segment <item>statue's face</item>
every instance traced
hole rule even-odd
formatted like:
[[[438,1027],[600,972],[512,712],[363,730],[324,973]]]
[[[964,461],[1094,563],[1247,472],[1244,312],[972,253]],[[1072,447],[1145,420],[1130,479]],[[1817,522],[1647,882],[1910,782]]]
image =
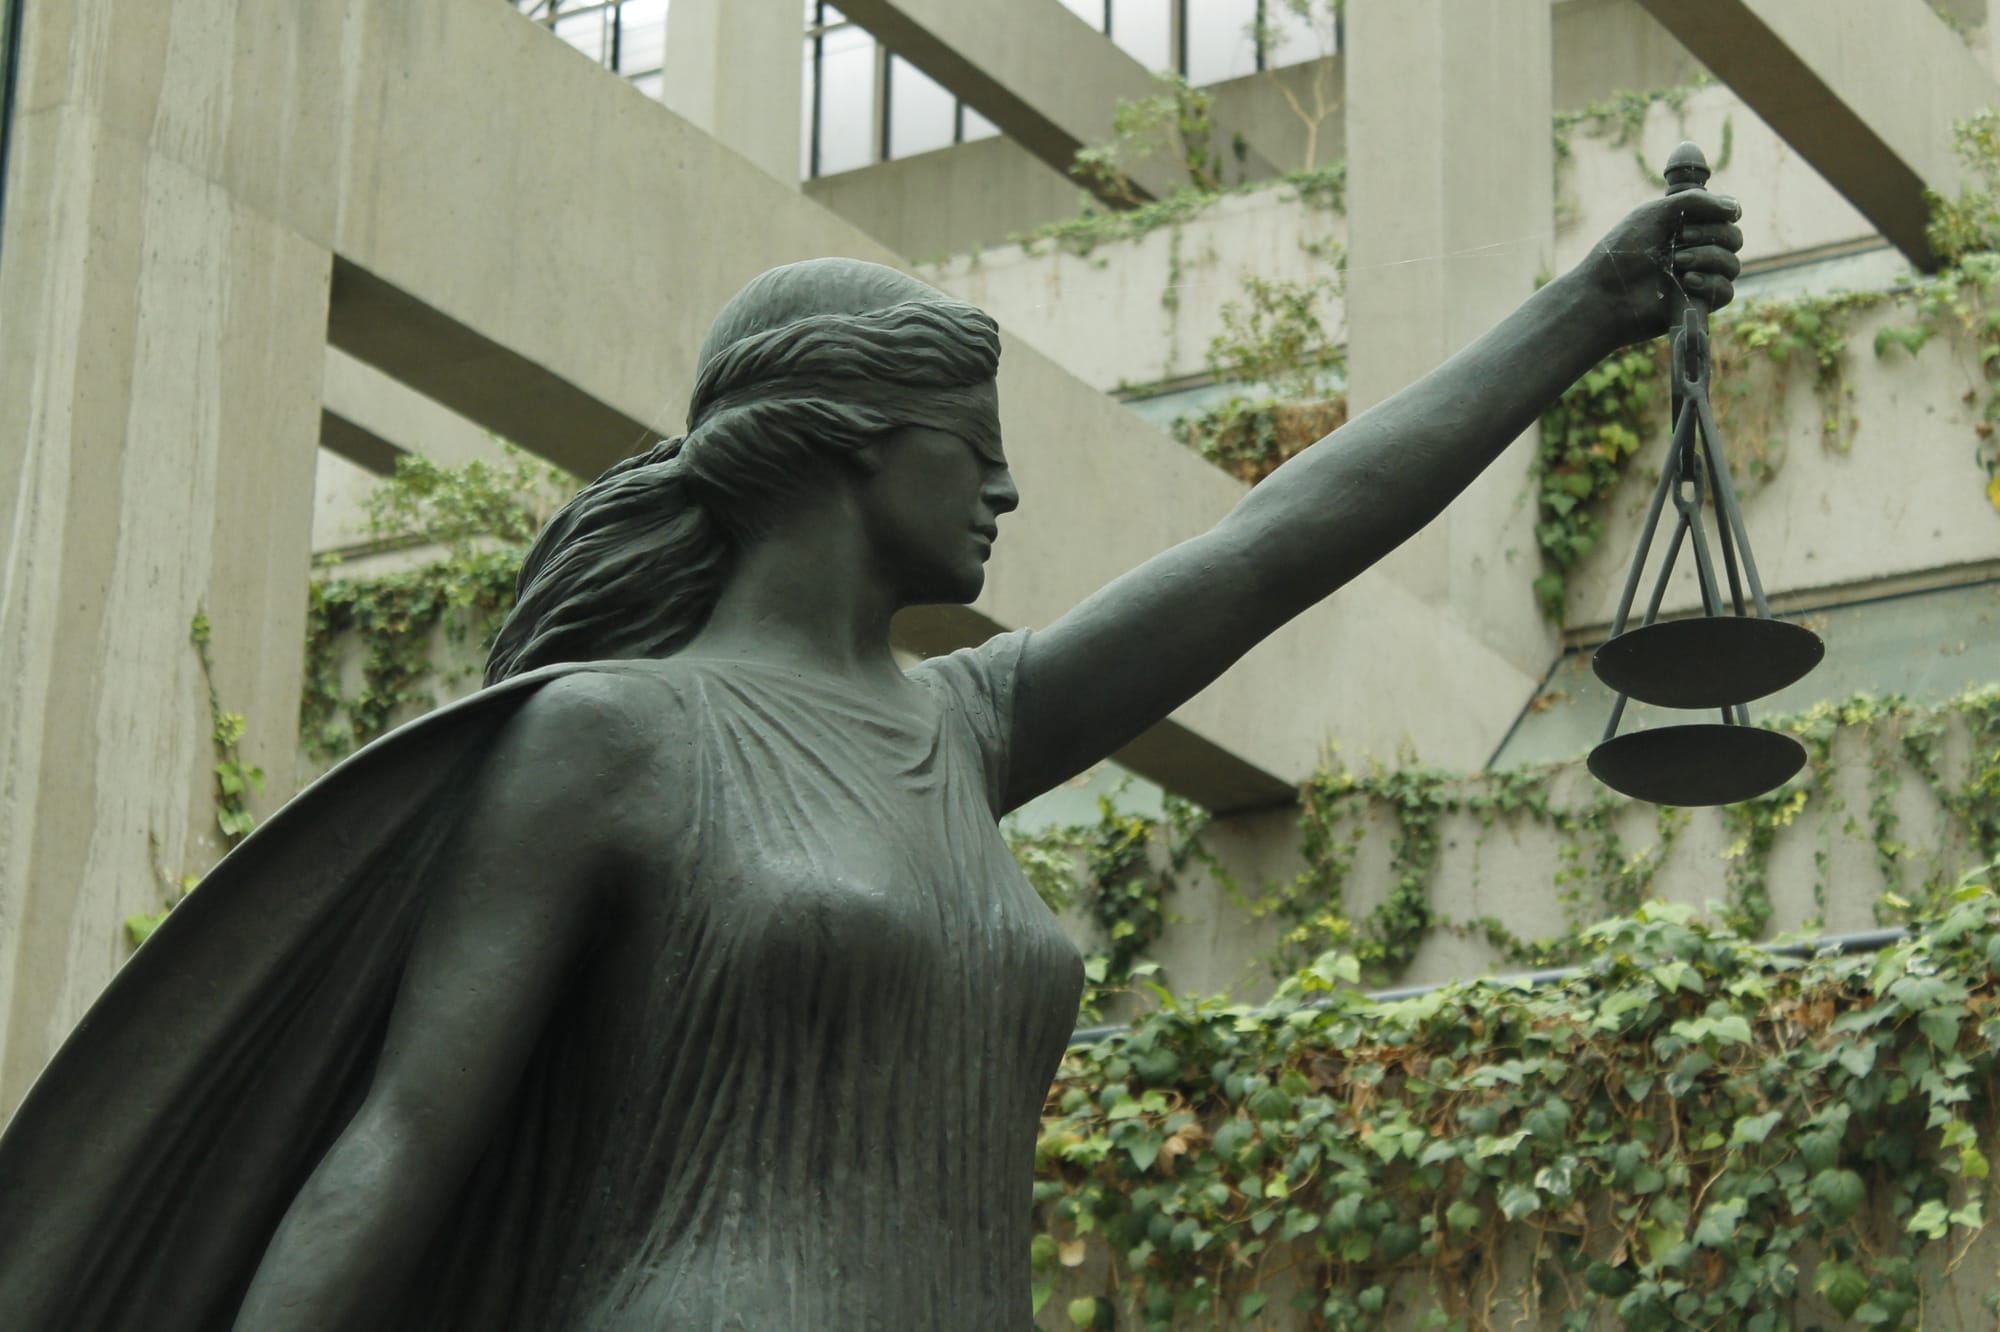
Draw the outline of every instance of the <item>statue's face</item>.
[[[886,438],[879,447],[879,466],[861,485],[861,508],[877,561],[898,588],[904,604],[971,602],[983,587],[985,563],[997,538],[997,518],[1017,507],[1020,499],[1001,447],[996,389],[990,381],[971,394],[975,415],[961,432],[918,426],[905,427]]]

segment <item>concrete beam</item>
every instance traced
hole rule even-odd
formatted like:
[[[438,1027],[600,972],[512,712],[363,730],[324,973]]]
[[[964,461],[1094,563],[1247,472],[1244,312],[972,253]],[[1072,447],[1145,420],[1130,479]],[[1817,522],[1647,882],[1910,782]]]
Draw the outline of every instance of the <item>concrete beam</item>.
[[[325,355],[321,446],[376,475],[392,474],[398,458],[410,453],[451,468],[479,460],[499,467],[507,461],[500,438],[412,388],[330,346]]]
[[[1923,232],[1929,215],[1923,192],[1956,193],[1961,171],[1953,151],[1952,124],[2000,101],[2000,84],[1924,0],[1639,0],[1643,6],[1783,137],[1917,266],[1931,270],[1937,263]]]
[[[347,260],[335,258],[327,326],[327,344],[461,416],[581,476],[595,475],[612,461],[658,442],[663,434],[549,371],[539,364]]]
[[[1115,104],[1150,97],[1157,91],[1146,68],[1056,0],[1010,0],[1006,3],[967,3],[963,0],[856,0],[841,7],[847,15],[992,122],[1045,163],[1067,176],[1079,148],[1111,141]],[[1187,184],[1184,173],[1171,163],[1155,160],[1131,165],[1126,171],[1138,193],[1160,198]],[[1279,173],[1250,140],[1246,178],[1266,178]],[[1217,125],[1213,141],[1226,158],[1240,126]],[[1112,191],[1102,196],[1113,207],[1130,203]]]
[[[378,476],[389,476],[395,474],[398,459],[412,452],[329,407],[322,407],[319,442],[321,447]]]

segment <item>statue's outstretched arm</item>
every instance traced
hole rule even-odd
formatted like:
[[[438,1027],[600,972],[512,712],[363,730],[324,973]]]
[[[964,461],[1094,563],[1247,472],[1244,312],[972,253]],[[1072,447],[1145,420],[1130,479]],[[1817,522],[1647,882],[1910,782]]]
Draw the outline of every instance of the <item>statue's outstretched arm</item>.
[[[510,720],[483,767],[473,802],[448,852],[396,998],[376,1073],[364,1101],[294,1201],[268,1247],[236,1321],[237,1332],[373,1330],[403,1293],[417,1262],[489,1139],[599,914],[598,887],[616,873],[619,837],[603,816],[606,781],[631,762],[633,729],[607,695],[618,686],[610,677],[578,673],[545,686]]]
[[[1110,584],[1028,641],[1016,703],[1008,807],[1014,806],[1109,754],[1186,701],[1269,633],[1374,563],[1430,521],[1585,371],[1614,349],[1665,331],[1675,282],[1713,307],[1729,301],[1741,242],[1733,200],[1689,190],[1635,209],[1577,268],[1546,285],[1504,321],[1422,380],[1363,414],[1279,468],[1212,530],[1171,549]]]

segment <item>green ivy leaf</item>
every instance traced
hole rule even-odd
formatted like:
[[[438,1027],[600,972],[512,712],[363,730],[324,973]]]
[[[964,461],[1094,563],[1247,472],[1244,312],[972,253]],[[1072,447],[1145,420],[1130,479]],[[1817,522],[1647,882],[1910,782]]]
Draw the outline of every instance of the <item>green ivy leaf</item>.
[[[1500,1191],[1499,1203],[1502,1214],[1510,1220],[1519,1220],[1538,1209],[1542,1203],[1541,1196],[1532,1186],[1518,1182],[1507,1185]]]
[[[1783,1111],[1774,1110],[1764,1114],[1739,1118],[1734,1125],[1730,1140],[1731,1147],[1762,1144],[1766,1141],[1771,1131],[1783,1118]]]
[[[1697,1245],[1719,1249],[1729,1248],[1735,1240],[1736,1228],[1741,1224],[1748,1205],[1747,1199],[1739,1196],[1710,1202],[1703,1212],[1693,1238]]]
[[[1866,1276],[1856,1264],[1844,1261],[1822,1260],[1815,1273],[1814,1289],[1824,1297],[1832,1308],[1843,1317],[1852,1317],[1869,1294],[1870,1284]]]
[[[1932,1046],[1941,1051],[1949,1051],[1956,1048],[1963,1010],[1942,1007],[1925,1010],[1918,1018],[1918,1026]]]
[[[123,923],[129,943],[135,949],[144,943],[166,918],[169,912],[162,911],[157,913],[137,913],[127,916]]]
[[[1906,1229],[1911,1233],[1935,1240],[1943,1238],[1949,1228],[1949,1210],[1943,1202],[1933,1199],[1922,1204],[1906,1223]]]
[[[1836,1224],[1844,1222],[1855,1214],[1865,1197],[1865,1185],[1859,1173],[1844,1169],[1826,1169],[1815,1175],[1810,1186],[1810,1194],[1815,1204],[1825,1213],[1828,1220]]]
[[[1384,1260],[1390,1263],[1398,1262],[1417,1252],[1422,1242],[1421,1233],[1415,1225],[1404,1222],[1392,1222],[1383,1226],[1379,1236]]]

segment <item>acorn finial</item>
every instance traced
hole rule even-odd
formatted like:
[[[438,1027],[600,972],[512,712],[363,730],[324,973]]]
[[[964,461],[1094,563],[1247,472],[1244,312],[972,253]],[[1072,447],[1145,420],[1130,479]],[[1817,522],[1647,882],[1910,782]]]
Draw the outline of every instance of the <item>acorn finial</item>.
[[[1696,144],[1690,141],[1683,141],[1671,154],[1664,172],[1668,195],[1705,186],[1711,173],[1704,154]]]

